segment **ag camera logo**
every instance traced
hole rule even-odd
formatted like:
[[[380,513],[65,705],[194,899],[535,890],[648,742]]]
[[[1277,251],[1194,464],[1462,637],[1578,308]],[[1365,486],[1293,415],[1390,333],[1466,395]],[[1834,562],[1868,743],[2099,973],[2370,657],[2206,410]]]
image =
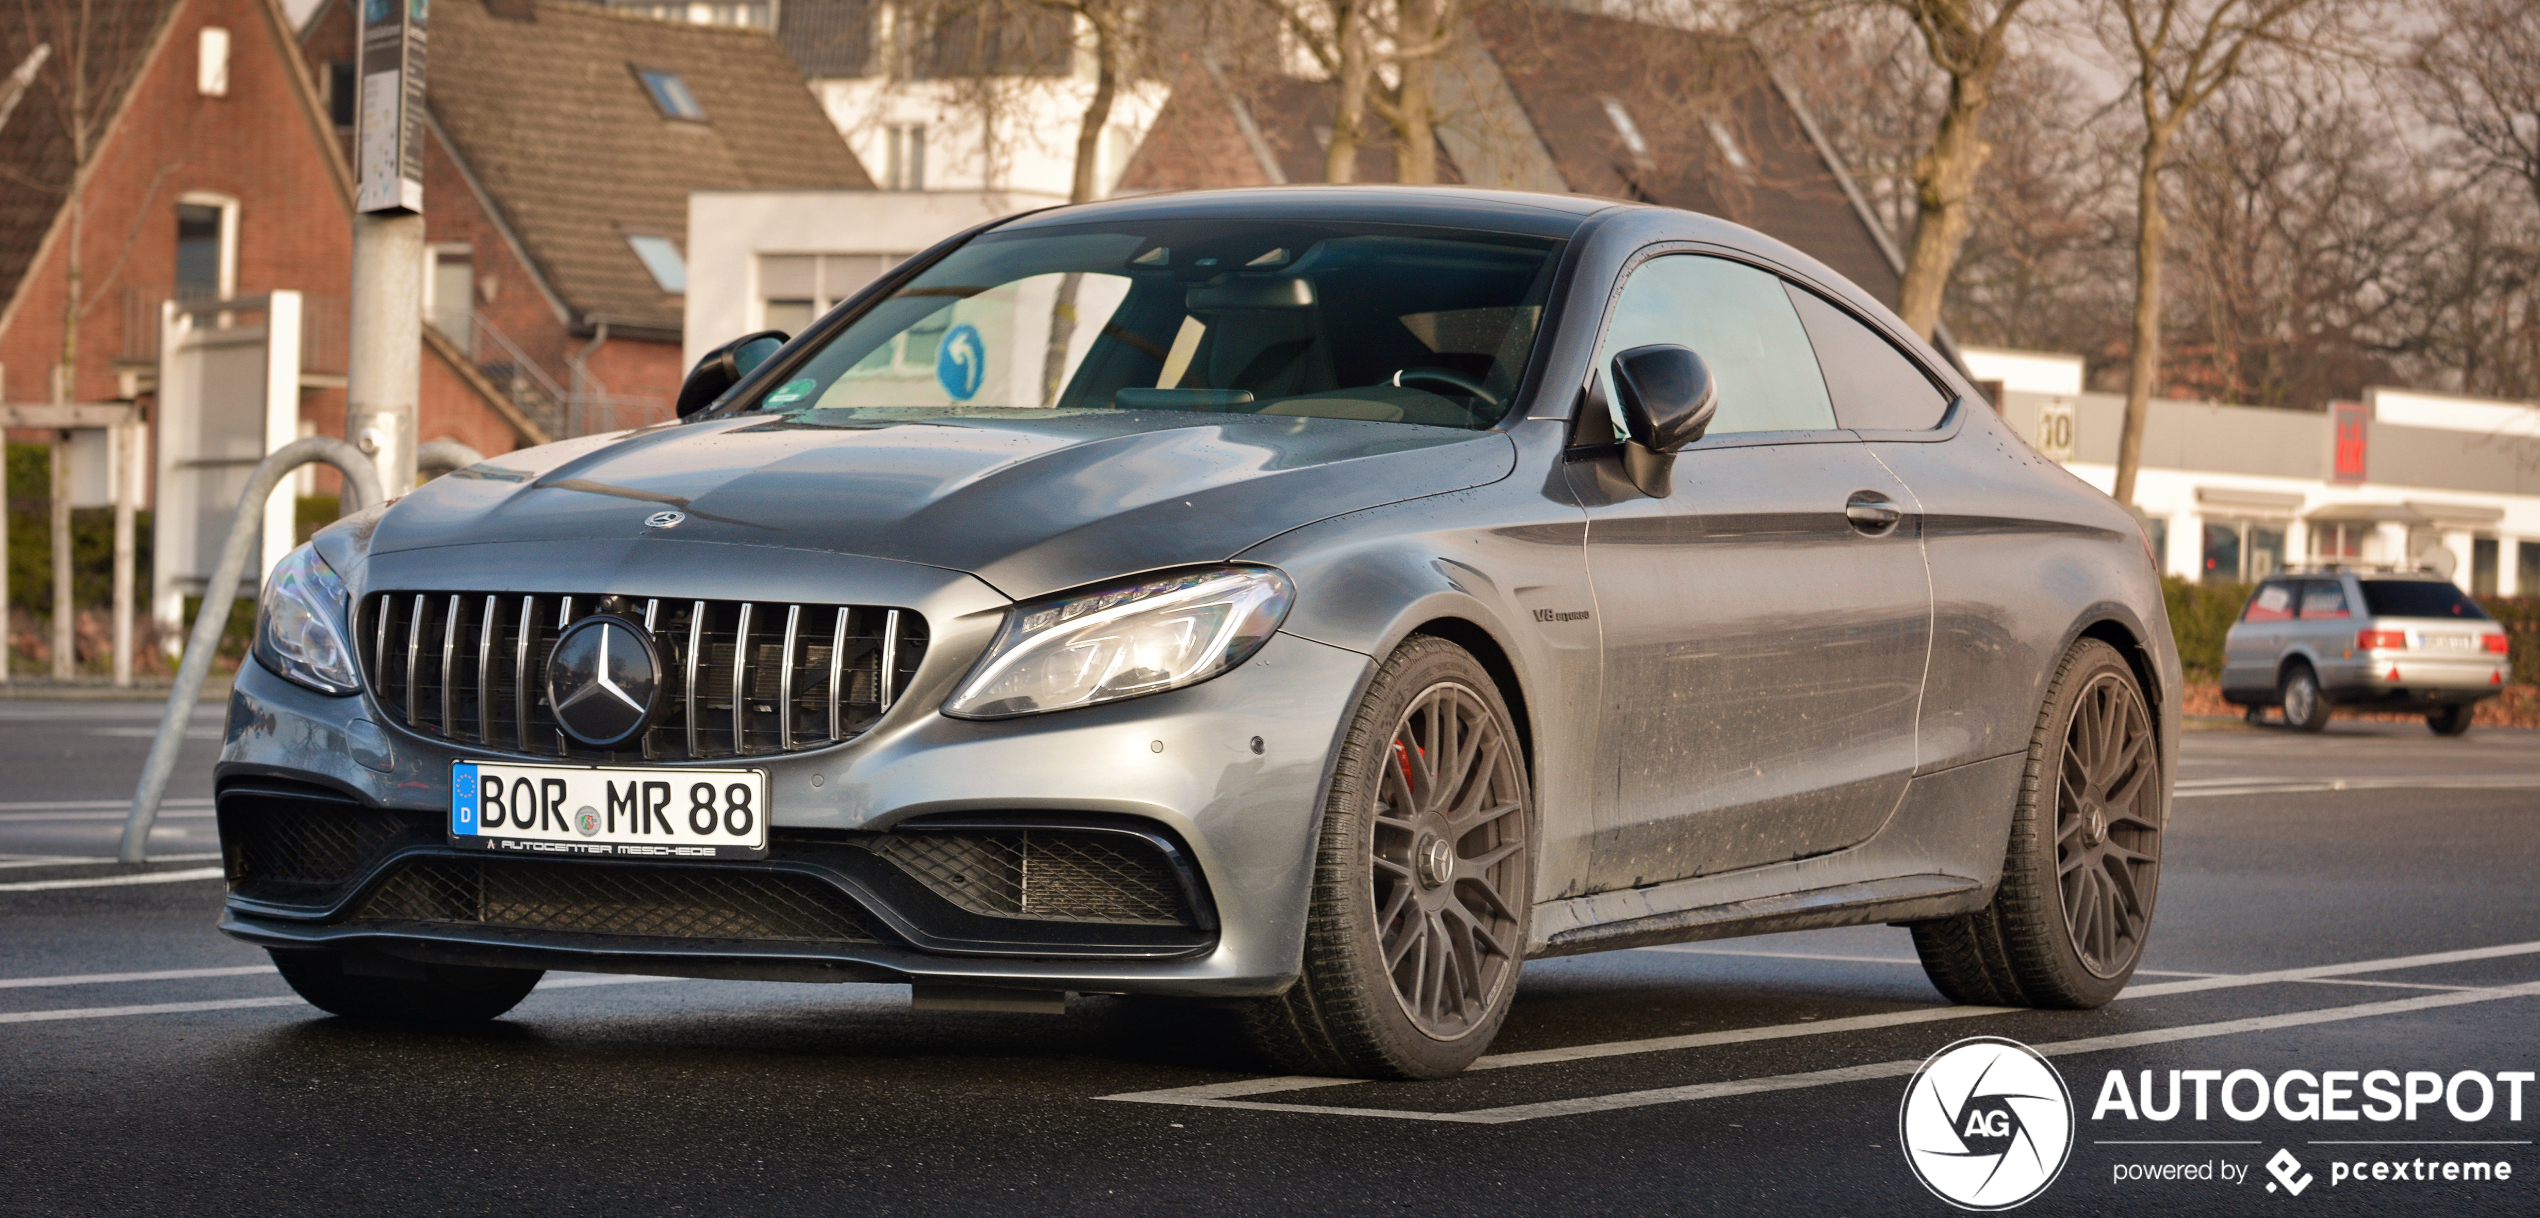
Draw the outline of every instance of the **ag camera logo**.
[[[1909,1166],[1926,1189],[1955,1207],[1979,1211],[2007,1210],[2027,1203],[2051,1185],[2067,1162],[2075,1139],[2075,1115],[2070,1093],[2055,1068],[2042,1056],[2019,1042],[1990,1036],[1958,1040],[1927,1059],[1910,1080],[1900,1110],[1900,1140]]]

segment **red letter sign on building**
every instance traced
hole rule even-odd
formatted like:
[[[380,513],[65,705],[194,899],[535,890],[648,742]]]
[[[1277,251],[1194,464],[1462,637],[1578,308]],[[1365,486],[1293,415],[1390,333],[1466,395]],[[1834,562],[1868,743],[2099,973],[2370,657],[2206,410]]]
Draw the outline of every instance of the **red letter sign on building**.
[[[2333,426],[2333,481],[2341,483],[2361,483],[2367,480],[2367,445],[2369,410],[2365,403],[2339,401],[2330,404]]]

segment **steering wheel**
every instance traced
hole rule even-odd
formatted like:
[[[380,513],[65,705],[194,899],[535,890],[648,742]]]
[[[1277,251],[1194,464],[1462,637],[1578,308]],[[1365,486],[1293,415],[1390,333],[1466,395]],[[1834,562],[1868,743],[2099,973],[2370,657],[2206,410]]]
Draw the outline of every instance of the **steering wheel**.
[[[1501,399],[1478,381],[1462,373],[1447,368],[1429,366],[1403,369],[1396,372],[1390,382],[1396,387],[1407,387],[1407,382],[1424,381],[1442,384],[1493,407],[1502,405]]]

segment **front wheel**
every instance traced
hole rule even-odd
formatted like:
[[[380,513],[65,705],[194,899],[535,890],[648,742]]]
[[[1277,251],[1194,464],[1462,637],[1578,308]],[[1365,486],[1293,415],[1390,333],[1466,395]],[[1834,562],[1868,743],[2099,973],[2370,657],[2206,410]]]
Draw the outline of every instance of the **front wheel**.
[[[1247,1038],[1282,1069],[1302,1073],[1403,1079],[1444,1077],[1462,1070],[1486,1049],[1512,1005],[1530,921],[1532,812],[1526,773],[1510,714],[1488,672],[1465,650],[1443,639],[1415,635],[1388,659],[1371,684],[1340,746],[1322,822],[1300,979],[1283,995],[1254,1001],[1242,1014]]]
[[[332,1014],[350,1018],[395,1022],[445,1024],[482,1022],[501,1016],[522,1001],[540,981],[544,971],[433,964],[414,964],[415,977],[384,977],[345,972],[343,956],[333,951],[273,951],[269,952],[284,981],[309,1003]]]
[[[2431,731],[2440,736],[2455,737],[2465,735],[2471,727],[2474,717],[2474,706],[2467,704],[2455,704],[2441,707],[2426,714],[2425,719]]]
[[[1969,1005],[2092,1008],[2108,1002],[2124,988],[2140,960],[2155,905],[2168,789],[2148,705],[2132,670],[2113,646],[2086,638],[2067,653],[2051,685],[2033,735],[1999,886],[1991,904],[1979,912],[1913,926],[1914,941],[1931,980],[1949,999]]]

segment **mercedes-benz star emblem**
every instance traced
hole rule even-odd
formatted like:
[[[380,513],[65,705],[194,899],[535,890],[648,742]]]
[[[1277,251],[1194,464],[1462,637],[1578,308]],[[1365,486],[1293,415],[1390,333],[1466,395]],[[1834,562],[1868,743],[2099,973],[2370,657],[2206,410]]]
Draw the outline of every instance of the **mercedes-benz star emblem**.
[[[659,689],[661,668],[658,655],[646,632],[632,622],[601,614],[572,623],[560,637],[546,668],[547,695],[561,728],[575,740],[597,747],[613,747],[634,738],[651,722]]]
[[[662,511],[649,516],[646,521],[647,528],[668,529],[673,528],[684,522],[687,516],[677,511]]]

